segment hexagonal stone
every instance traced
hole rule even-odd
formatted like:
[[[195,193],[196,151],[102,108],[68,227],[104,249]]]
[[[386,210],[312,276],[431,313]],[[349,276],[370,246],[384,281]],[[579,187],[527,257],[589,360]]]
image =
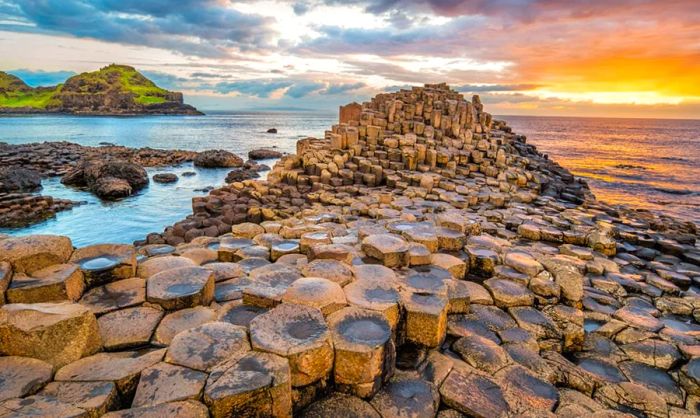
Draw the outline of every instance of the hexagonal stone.
[[[181,332],[196,327],[205,323],[216,321],[217,314],[212,308],[199,306],[169,313],[160,321],[152,339],[152,344],[164,346],[169,345],[174,337]]]
[[[489,249],[477,247],[471,247],[467,246],[465,250],[469,256],[470,264],[469,268],[470,274],[474,274],[481,277],[489,277],[493,276],[497,264],[499,263],[500,259],[499,255],[494,251]]]
[[[103,418],[151,418],[174,417],[201,418],[209,418],[209,413],[206,406],[200,402],[191,400],[186,400],[161,404],[157,405],[130,409],[112,412],[105,414]]]
[[[534,303],[534,294],[525,286],[510,280],[493,278],[485,281],[484,285],[490,292],[493,297],[496,306],[503,308],[519,306],[532,306]]]
[[[382,281],[366,280],[360,280],[356,270],[356,276],[358,280],[346,286],[344,290],[348,304],[362,308],[377,311],[383,314],[391,325],[394,331],[399,323],[399,293],[396,289],[394,283],[387,283]]]
[[[139,305],[145,302],[146,290],[146,280],[139,278],[132,278],[118,281],[94,288],[86,292],[80,300],[80,304],[87,306],[91,311],[97,315],[128,307]]]
[[[381,415],[367,402],[357,397],[343,394],[335,392],[328,397],[315,402],[302,411],[300,415],[301,418],[332,418],[336,417],[353,418],[381,418]]]
[[[131,399],[136,388],[142,370],[161,361],[166,350],[154,350],[137,352],[133,351],[106,353],[100,353],[78,360],[63,367],[56,372],[54,379],[59,382],[113,382],[123,399]]]
[[[317,309],[302,305],[288,304],[284,303],[264,314],[258,316],[250,322],[250,334],[252,346],[257,350],[267,351],[287,358],[290,364],[293,387],[305,386],[327,377],[333,365],[333,350],[329,331],[321,312]]]
[[[393,364],[395,360],[395,350],[392,338],[392,332],[390,324],[379,312],[350,307],[341,310],[328,317],[328,323],[332,334],[335,351],[334,370],[334,381],[336,385],[346,386],[348,390],[360,397],[371,397],[378,390],[381,385],[393,372]]]
[[[408,255],[409,261],[409,266],[414,266],[425,265],[430,264],[431,260],[431,252],[425,245],[412,242],[409,245]]]
[[[447,294],[449,303],[448,306],[448,314],[452,314],[465,313],[469,312],[471,300],[471,290],[466,281],[458,280],[450,280],[448,283],[448,292]]]
[[[54,398],[38,396],[29,396],[31,397],[10,399],[0,403],[0,417],[28,417],[32,416],[41,417],[82,418],[88,416],[86,411],[68,404],[63,403]]]
[[[246,329],[235,325],[223,322],[210,322],[181,332],[173,338],[165,358],[167,362],[203,371],[210,371],[219,364],[230,359],[241,355],[250,350]]]
[[[35,393],[51,380],[53,371],[52,365],[43,361],[31,358],[14,356],[0,357],[0,401],[12,398],[17,398],[26,396]]]
[[[437,347],[442,343],[446,335],[447,322],[448,300],[445,296],[434,294],[402,292],[401,297],[401,303],[406,313],[404,325],[406,340],[417,345],[427,347]]]
[[[330,234],[325,231],[320,231],[316,232],[312,232],[304,233],[300,238],[300,249],[302,253],[308,254],[310,250],[313,246],[327,244],[331,244],[332,240]]]
[[[167,310],[175,310],[193,307],[200,305],[209,305],[213,299],[214,293],[214,276],[211,271],[198,267],[185,267],[167,270],[153,275],[147,280],[147,301],[157,304]]]
[[[218,312],[217,317],[219,321],[225,322],[248,328],[251,320],[257,316],[268,311],[268,309],[259,307],[252,305],[246,305],[239,300],[237,301],[229,302],[221,307]]]
[[[477,283],[469,281],[462,281],[467,285],[470,301],[470,303],[480,305],[494,305],[493,299],[490,293],[481,285]]]
[[[101,416],[109,411],[117,408],[119,404],[119,396],[115,385],[111,382],[52,382],[47,385],[38,395],[45,398],[54,398],[64,404],[68,404],[86,411],[92,416]]]
[[[528,307],[515,307],[509,309],[510,314],[516,321],[519,327],[529,332],[537,339],[557,339],[561,338],[561,334],[555,322],[540,311],[534,308]]]
[[[239,250],[255,245],[255,243],[252,239],[246,238],[227,237],[221,237],[217,250],[218,260],[222,262],[228,262],[237,261],[240,257],[236,255]]]
[[[298,272],[283,270],[281,271],[272,271],[261,274],[253,278],[252,282],[243,289],[243,303],[256,306],[263,308],[271,308],[281,303],[284,295],[291,284],[302,277]]]
[[[380,260],[386,267],[398,267],[408,265],[407,251],[408,253],[408,246],[405,240],[398,236],[393,234],[375,234],[370,235],[363,239],[362,244],[362,251],[368,256]]]
[[[138,264],[137,271],[137,276],[146,279],[158,273],[177,268],[193,267],[197,266],[195,262],[188,258],[168,255],[169,256],[152,257]]]
[[[412,228],[403,232],[402,235],[408,240],[414,243],[420,244],[426,247],[429,252],[433,253],[439,250],[439,242],[438,237],[433,230],[426,228],[419,228]]]
[[[499,385],[492,379],[465,365],[454,367],[440,387],[440,395],[444,404],[468,416],[483,417],[497,417],[506,416],[510,411],[509,406]]]
[[[416,293],[425,293],[447,295],[449,288],[449,284],[452,280],[451,273],[442,268],[434,266],[421,266],[410,270],[400,281],[402,289]]]
[[[583,312],[575,308],[563,305],[550,305],[543,308],[542,312],[556,323],[559,330],[562,336],[561,347],[564,352],[573,352],[581,350],[584,342],[585,335],[585,331],[583,327],[584,323],[584,317]]]
[[[519,251],[509,251],[504,258],[504,264],[511,267],[519,272],[527,275],[533,277],[540,273],[544,268],[541,263],[540,263],[531,255],[527,253]]]
[[[154,331],[164,314],[163,311],[149,307],[135,307],[116,311],[106,314],[97,319],[104,348],[109,351],[141,346],[148,344]]]
[[[271,245],[270,250],[270,256],[272,261],[276,261],[278,259],[282,256],[290,254],[299,253],[300,251],[300,246],[299,242],[290,240],[282,240],[284,241],[277,242]]]
[[[688,393],[696,396],[700,395],[700,358],[697,357],[692,359],[680,369],[679,378],[679,382]]]
[[[306,305],[319,309],[325,317],[336,311],[346,306],[347,302],[342,287],[336,283],[326,279],[310,277],[303,277],[293,282],[287,289],[282,297],[282,302],[286,303]]]
[[[443,268],[451,273],[453,277],[459,279],[463,279],[467,271],[467,267],[466,263],[462,260],[454,256],[447,254],[437,253],[431,255],[431,264]]]
[[[510,358],[507,352],[496,343],[489,339],[476,335],[470,335],[472,336],[462,337],[455,342],[452,346],[453,350],[456,352],[471,366],[492,374],[501,369],[510,363]]]
[[[660,320],[641,309],[629,306],[625,306],[614,313],[614,317],[624,322],[630,326],[646,331],[653,332],[658,332],[664,325]]]
[[[122,279],[127,279],[135,276],[136,272],[136,250],[132,245],[118,244],[98,244],[77,249],[73,253],[70,259],[71,262],[80,266],[84,274],[86,285],[89,287],[100,285]]]
[[[370,402],[373,407],[377,410],[382,417],[400,417],[407,416],[419,418],[430,418],[434,417],[437,411],[440,400],[439,392],[432,383],[420,379],[402,378],[394,378],[379,391]]]
[[[577,365],[581,368],[598,377],[602,381],[610,383],[620,383],[628,380],[616,365],[611,362],[596,358],[585,358],[578,361]]]
[[[63,236],[41,235],[30,235],[28,236],[16,237],[0,240],[0,262],[6,261],[12,264],[15,274],[20,273],[31,274],[38,270],[42,269],[51,265],[65,263],[71,255],[73,249],[71,240],[67,237]]]
[[[189,248],[180,252],[180,256],[182,257],[191,259],[196,265],[200,266],[207,263],[213,263],[218,261],[218,253],[214,249],[208,248],[195,247],[193,248]]]
[[[655,367],[666,370],[671,368],[683,358],[675,345],[665,341],[649,339],[622,345],[620,348],[633,360]]]
[[[638,416],[661,417],[668,417],[668,410],[664,399],[654,391],[638,384],[626,382],[615,384],[606,384],[596,390],[594,394],[594,399],[603,404],[609,407]]]
[[[13,272],[11,264],[8,262],[4,261],[0,263],[0,304],[5,304],[6,302],[5,292],[9,285],[12,278]]]
[[[236,224],[232,226],[232,232],[234,236],[238,237],[251,239],[255,237],[256,235],[266,233],[263,227],[259,225],[254,223],[247,222],[245,223]]]
[[[439,227],[435,229],[435,233],[438,238],[438,245],[439,249],[447,251],[458,251],[462,250],[466,243],[466,237],[464,233],[448,228]]]
[[[273,354],[252,351],[241,357],[223,365],[212,372],[207,382],[204,394],[204,400],[209,407],[213,418],[258,416],[279,418],[284,417],[291,417],[292,411],[291,376],[289,362],[284,358]]]
[[[309,260],[324,259],[333,259],[339,261],[350,263],[355,252],[354,248],[348,245],[342,244],[322,244],[310,247],[308,255]]]
[[[320,259],[309,262],[300,270],[305,277],[321,277],[332,281],[338,284],[342,287],[353,281],[353,272],[347,265],[339,261],[330,259]]]
[[[636,362],[632,361],[621,362],[619,366],[625,375],[631,382],[640,384],[654,391],[663,397],[668,404],[679,406],[683,407],[685,398],[682,390],[669,374],[660,369]]]
[[[236,278],[244,277],[245,272],[239,264],[230,262],[213,262],[201,265],[201,267],[205,269],[210,270],[214,273],[215,282],[220,282]]]
[[[353,273],[357,281],[373,282],[380,282],[389,285],[394,285],[397,281],[396,273],[391,269],[382,265],[374,264],[360,264],[352,267]]]
[[[499,371],[494,375],[495,379],[500,385],[506,400],[510,406],[511,411],[518,413],[529,413],[536,417],[544,411],[552,411],[559,402],[559,394],[556,388],[549,383],[537,377],[527,369],[519,365],[511,365]]]
[[[141,372],[140,378],[132,404],[132,408],[155,405],[174,401],[178,401],[190,399],[198,400],[200,397],[208,376],[206,373],[193,370],[189,368],[162,362],[145,369]]]
[[[560,286],[562,299],[572,306],[578,306],[583,296],[583,277],[573,262],[572,257],[562,256],[556,256],[552,257],[544,257],[539,260],[543,265],[554,277],[556,283]]]
[[[27,276],[18,274],[14,276],[6,293],[6,298],[9,303],[33,303],[67,301],[76,302],[82,295],[85,285],[83,279],[83,275],[77,265],[71,264],[57,264],[35,271],[31,276]]]
[[[101,342],[96,319],[93,313],[87,308],[78,304],[66,303],[40,303],[38,304],[15,304],[5,305],[0,308],[0,352],[7,355],[13,355],[40,359],[50,363],[57,368],[88,355],[93,354],[101,348]]]

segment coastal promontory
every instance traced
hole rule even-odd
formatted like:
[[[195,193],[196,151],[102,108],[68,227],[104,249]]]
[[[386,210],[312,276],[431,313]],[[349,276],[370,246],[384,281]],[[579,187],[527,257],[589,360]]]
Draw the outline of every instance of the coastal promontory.
[[[59,113],[83,115],[201,115],[199,111],[191,105],[185,104],[182,93],[169,91],[158,86],[131,66],[111,64],[96,71],[79,74],[69,78],[64,83],[50,87],[31,87],[14,75],[0,71],[0,114],[20,114]]]

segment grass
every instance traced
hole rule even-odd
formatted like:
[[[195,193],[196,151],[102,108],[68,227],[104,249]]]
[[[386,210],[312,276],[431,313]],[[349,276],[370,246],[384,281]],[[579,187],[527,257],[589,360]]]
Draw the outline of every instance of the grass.
[[[23,107],[39,109],[45,109],[53,105],[59,105],[60,101],[55,97],[57,92],[60,91],[60,86],[54,90],[32,90],[28,92],[18,92],[10,93],[6,95],[0,93],[0,107],[15,108],[21,108]]]

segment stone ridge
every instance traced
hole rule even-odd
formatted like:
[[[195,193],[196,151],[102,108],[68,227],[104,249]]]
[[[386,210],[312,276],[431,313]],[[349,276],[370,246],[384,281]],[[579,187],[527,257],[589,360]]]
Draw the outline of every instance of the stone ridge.
[[[468,101],[442,83],[378,96],[370,102],[340,108],[340,121],[321,139],[300,140],[296,155],[283,157],[265,182],[248,180],[231,184],[193,201],[193,216],[134,246],[104,244],[75,249],[68,238],[51,236],[0,237],[0,288],[7,303],[0,310],[0,415],[133,416],[254,417],[550,417],[611,416],[679,417],[700,415],[700,249],[695,225],[646,212],[615,208],[596,201],[585,185],[484,111],[477,96]]]

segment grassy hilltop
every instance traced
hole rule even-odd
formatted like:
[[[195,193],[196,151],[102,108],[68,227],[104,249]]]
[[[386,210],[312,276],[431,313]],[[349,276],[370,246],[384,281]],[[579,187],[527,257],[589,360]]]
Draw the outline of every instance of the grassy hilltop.
[[[130,66],[112,64],[97,71],[84,73],[71,77],[63,83],[56,86],[32,88],[16,76],[0,71],[0,113],[47,113],[105,114],[200,114],[193,107],[184,104],[182,94],[161,88]]]

